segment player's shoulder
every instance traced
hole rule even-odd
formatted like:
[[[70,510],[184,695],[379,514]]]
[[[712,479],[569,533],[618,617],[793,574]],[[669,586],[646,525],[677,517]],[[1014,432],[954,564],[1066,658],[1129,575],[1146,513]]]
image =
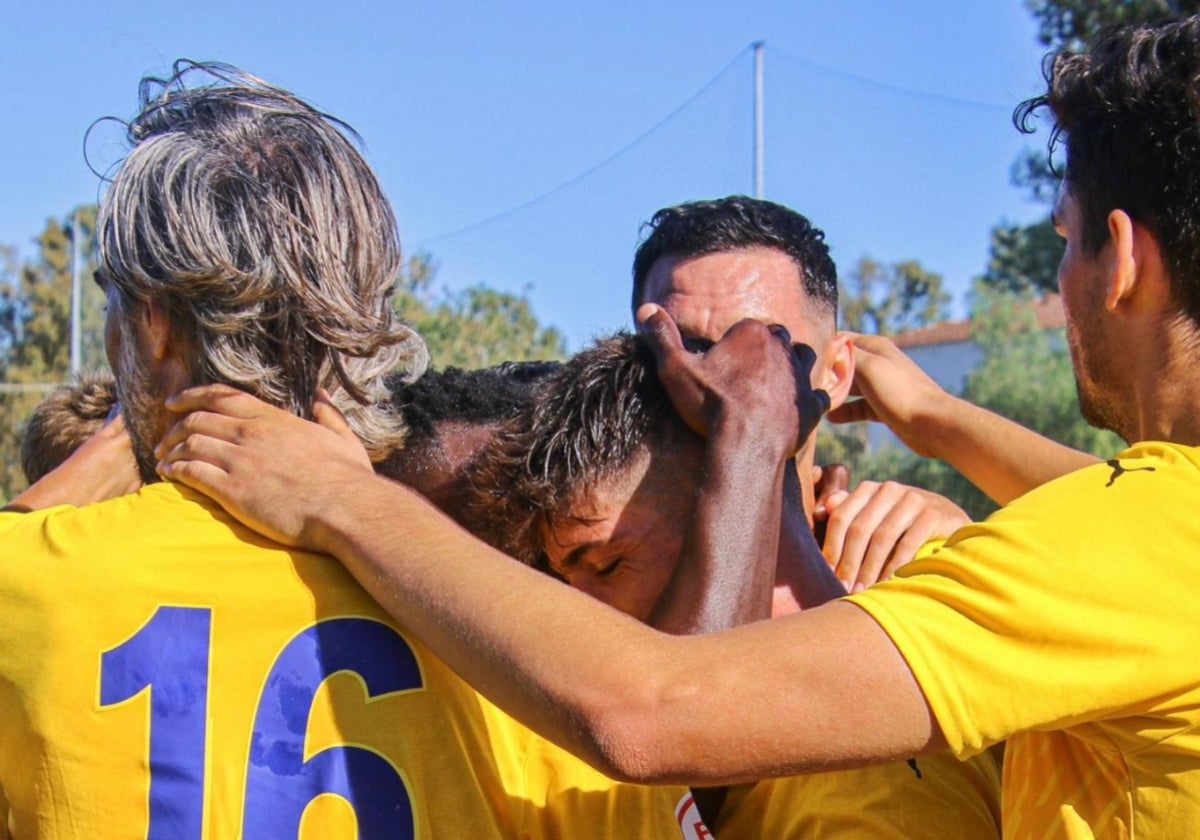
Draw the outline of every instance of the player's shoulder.
[[[223,517],[215,503],[179,485],[167,483],[156,483],[142,488],[134,493],[101,502],[81,506],[63,505],[26,513],[8,512],[0,513],[0,544],[13,551],[39,545],[58,550],[74,545],[90,545],[94,548],[108,540],[129,543],[153,538],[155,534],[169,532],[177,535],[186,529],[201,527]]]
[[[1200,448],[1169,443],[1148,441],[1134,444],[1125,450],[1033,489],[993,515],[996,521],[1040,520],[1055,516],[1078,516],[1099,526],[1110,516],[1123,523],[1133,511],[1166,506],[1194,497],[1200,502]]]

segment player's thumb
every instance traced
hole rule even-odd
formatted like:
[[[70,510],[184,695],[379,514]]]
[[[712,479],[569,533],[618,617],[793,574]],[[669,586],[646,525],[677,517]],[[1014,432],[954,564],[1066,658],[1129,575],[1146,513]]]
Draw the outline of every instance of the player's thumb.
[[[314,421],[344,438],[351,439],[357,442],[358,438],[344,414],[335,405],[329,392],[322,388],[317,391],[313,406],[313,417]]]
[[[643,305],[637,310],[636,318],[641,332],[654,354],[658,368],[662,370],[670,361],[678,359],[687,354],[677,324],[663,308],[655,304],[648,303]]]

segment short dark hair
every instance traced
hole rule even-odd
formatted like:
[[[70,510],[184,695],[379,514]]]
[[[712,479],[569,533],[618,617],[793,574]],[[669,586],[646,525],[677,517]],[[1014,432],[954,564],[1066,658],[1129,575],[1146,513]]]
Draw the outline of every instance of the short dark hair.
[[[1065,178],[1082,214],[1084,247],[1094,255],[1109,239],[1107,216],[1118,208],[1153,231],[1162,248],[1177,303],[1194,322],[1200,323],[1200,16],[1174,22],[1106,30],[1082,54],[1066,50],[1048,56],[1044,64],[1047,93],[1023,102],[1014,113],[1014,122],[1021,131],[1031,132],[1033,115],[1047,107],[1056,122],[1048,145],[1051,152],[1064,139],[1067,151]]]
[[[440,468],[455,474],[454,483],[467,486],[466,465],[458,463],[459,452],[451,459],[443,437],[451,425],[499,429],[522,412],[534,399],[538,382],[557,369],[558,362],[506,362],[494,367],[472,370],[449,367],[442,371],[428,371],[413,383],[402,373],[389,378],[393,405],[405,422],[409,431],[403,447],[394,451],[375,467],[379,473],[394,480],[409,482],[420,476],[428,477]],[[462,522],[466,501],[445,499],[442,503],[446,512]]]
[[[393,404],[400,412],[409,428],[410,439],[435,436],[440,424],[450,422],[484,425],[503,423],[518,415],[531,400],[534,389],[538,382],[558,369],[561,363],[548,361],[506,362],[488,368],[468,370],[452,366],[440,371],[429,370],[413,383],[403,374],[390,376],[387,381],[392,393]]]
[[[86,375],[80,377],[74,385],[57,388],[36,406],[25,427],[20,450],[21,465],[29,484],[34,483],[61,464],[102,427],[117,401],[114,381],[112,375]]]
[[[470,528],[482,539],[523,562],[535,564],[543,553],[539,523],[564,515],[583,494],[627,468],[641,451],[665,449],[693,436],[676,413],[657,375],[653,354],[640,337],[620,332],[577,354],[539,384],[536,399],[498,434],[471,466]]]
[[[838,291],[836,267],[830,255],[824,232],[799,213],[778,203],[737,195],[719,199],[690,202],[659,210],[643,228],[644,239],[637,248],[634,259],[632,305],[635,311],[644,301],[646,278],[653,264],[663,257],[672,255],[687,258],[751,247],[768,247],[784,252],[795,262],[802,278],[804,291],[812,300],[821,303],[832,316],[837,311]]]

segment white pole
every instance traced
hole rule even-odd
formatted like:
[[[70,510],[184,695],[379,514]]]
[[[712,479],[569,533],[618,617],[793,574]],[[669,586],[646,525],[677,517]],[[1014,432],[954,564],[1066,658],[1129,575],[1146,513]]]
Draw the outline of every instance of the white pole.
[[[756,198],[761,199],[765,198],[764,179],[764,135],[763,58],[764,42],[760,41],[753,44],[755,82],[754,103],[754,193]]]
[[[70,372],[73,378],[78,375],[81,365],[81,284],[80,275],[83,267],[80,249],[82,236],[79,221],[79,212],[77,208],[73,217],[71,233],[72,247],[71,328],[70,343]]]

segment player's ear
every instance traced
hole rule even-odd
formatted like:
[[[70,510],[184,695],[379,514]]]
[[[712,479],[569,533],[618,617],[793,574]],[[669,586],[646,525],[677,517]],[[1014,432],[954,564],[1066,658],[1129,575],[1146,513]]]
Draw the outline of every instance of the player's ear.
[[[143,308],[141,316],[144,320],[145,333],[148,340],[149,349],[154,359],[160,361],[166,357],[172,345],[172,341],[169,316],[160,303],[151,299]]]
[[[813,385],[823,389],[829,394],[832,409],[842,405],[849,393],[854,374],[855,365],[853,344],[849,334],[838,331],[827,344],[820,364],[814,372]]]
[[[1107,221],[1112,248],[1112,264],[1105,290],[1105,306],[1110,311],[1115,311],[1124,303],[1142,311],[1150,307],[1161,308],[1170,306],[1172,297],[1170,284],[1165,271],[1165,263],[1158,239],[1149,227],[1132,219],[1124,210],[1116,209],[1109,213]]]

